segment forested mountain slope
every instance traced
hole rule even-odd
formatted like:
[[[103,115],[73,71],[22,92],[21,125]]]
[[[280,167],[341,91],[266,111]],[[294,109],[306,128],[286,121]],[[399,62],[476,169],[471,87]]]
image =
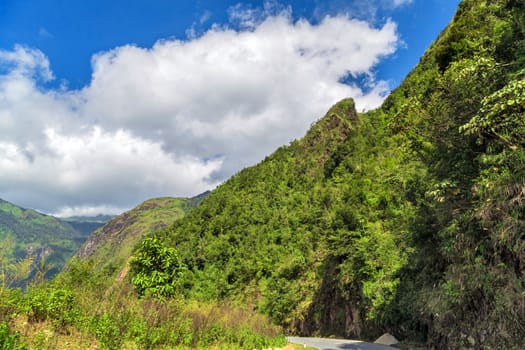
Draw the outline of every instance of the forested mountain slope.
[[[37,271],[41,275],[37,278],[50,277],[59,271],[75,252],[89,234],[74,229],[71,225],[51,216],[39,213],[34,210],[22,208],[0,199],[0,261],[2,265],[2,284],[14,286],[23,286],[32,278]],[[14,276],[9,273],[10,268],[16,261],[25,260],[32,265],[24,276]]]
[[[214,191],[198,208],[169,228],[146,240],[133,261],[133,281],[141,294],[182,294],[196,300],[231,299],[251,305],[291,331],[303,334],[337,334],[355,337],[372,337],[387,329],[401,336],[419,337],[433,348],[521,348],[525,346],[525,242],[524,238],[525,154],[525,3],[521,0],[463,0],[449,28],[444,30],[400,87],[393,91],[380,109],[357,115],[350,99],[335,105],[302,139],[283,147],[254,167],[243,170]],[[156,251],[174,249],[165,262],[176,263],[167,268],[163,261],[148,265]]]
[[[525,228],[524,224],[525,160],[525,1],[501,0],[497,1],[462,1],[452,23],[438,38],[400,88],[393,92],[381,109],[389,116],[392,133],[404,138],[404,143],[414,151],[427,169],[417,219],[412,227],[414,252],[403,274],[398,299],[399,314],[412,322],[408,326],[413,329],[421,327],[431,343],[439,348],[452,347],[519,348],[525,347]]]
[[[176,249],[188,271],[181,278],[186,280],[178,291],[198,300],[230,298],[250,303],[290,330],[305,334],[316,332],[360,337],[376,330],[372,322],[392,299],[399,280],[397,273],[407,262],[409,250],[405,240],[409,234],[409,226],[416,214],[414,188],[426,171],[399,147],[397,142],[385,135],[385,123],[379,113],[376,120],[358,117],[352,100],[344,100],[333,107],[326,116],[316,123],[304,138],[280,149],[257,166],[243,170],[214,192],[184,219],[176,222],[172,228],[156,235],[167,245]]]

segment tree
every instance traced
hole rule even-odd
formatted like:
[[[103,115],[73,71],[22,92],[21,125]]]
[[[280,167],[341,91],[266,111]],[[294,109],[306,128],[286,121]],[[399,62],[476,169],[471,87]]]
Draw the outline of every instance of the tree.
[[[180,260],[174,248],[165,246],[161,241],[156,238],[146,238],[142,242],[138,251],[131,261],[131,265],[132,283],[141,295],[151,295],[167,297],[174,296],[177,292],[181,292],[185,275],[187,271],[186,267]]]

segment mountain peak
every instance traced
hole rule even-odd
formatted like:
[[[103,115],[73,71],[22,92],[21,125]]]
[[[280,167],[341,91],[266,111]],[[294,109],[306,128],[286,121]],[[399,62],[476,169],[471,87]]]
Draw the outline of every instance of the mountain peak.
[[[355,108],[354,100],[350,98],[346,98],[337,103],[329,109],[325,116],[317,121],[306,134],[304,138],[298,141],[298,147],[295,154],[298,158],[316,162],[315,166],[311,169],[320,169],[333,152],[356,130],[359,122],[358,114]]]

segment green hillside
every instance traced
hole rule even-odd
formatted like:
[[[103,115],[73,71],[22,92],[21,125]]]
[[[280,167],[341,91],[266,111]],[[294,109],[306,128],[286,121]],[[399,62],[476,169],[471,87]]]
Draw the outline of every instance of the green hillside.
[[[76,349],[155,349],[164,348],[187,349],[215,349],[219,346],[224,349],[259,349],[286,344],[280,328],[271,324],[267,318],[248,308],[228,303],[190,301],[178,296],[157,299],[157,295],[139,295],[133,287],[128,274],[131,251],[140,244],[143,237],[171,225],[202,201],[207,196],[207,192],[192,198],[160,198],[148,200],[131,210],[113,218],[105,225],[92,234],[62,271],[51,282],[32,285],[25,294],[21,294],[15,290],[0,290],[0,327],[2,320],[9,320],[4,325],[4,333],[12,329],[20,331],[20,325],[24,325],[23,334],[13,332],[3,342],[23,344],[31,348]],[[160,249],[150,263],[170,257],[171,251]],[[0,328],[0,345],[4,337]],[[176,268],[168,262],[166,267]],[[155,278],[163,278],[160,274]]]
[[[15,286],[23,285],[34,276],[35,271],[42,268],[40,261],[45,260],[44,271],[39,271],[49,277],[57,273],[71,257],[85,240],[88,234],[76,230],[71,225],[51,216],[45,215],[30,209],[22,208],[0,199],[0,260],[5,267],[13,262],[30,258],[34,263],[32,270],[25,278],[21,278],[17,281],[9,281]]]
[[[326,116],[317,122],[304,138],[280,149],[256,166],[244,170],[218,188],[197,208],[171,228],[157,234],[164,244],[174,248],[188,270],[189,288],[178,290],[189,298],[206,301],[228,298],[250,303],[292,332],[303,334],[320,333],[360,337],[376,331],[373,322],[393,299],[399,280],[398,273],[407,262],[410,249],[406,241],[410,236],[410,225],[417,215],[417,193],[406,193],[425,176],[425,169],[393,139],[389,138],[381,114],[377,112],[358,118],[352,100],[344,100],[330,109]]]
[[[525,346],[525,252],[524,227],[525,149],[525,2],[513,0],[463,1],[449,27],[444,30],[400,87],[393,91],[380,109],[357,116],[350,99],[337,104],[301,139],[283,147],[256,166],[245,169],[214,191],[198,208],[140,249],[134,265],[135,284],[140,293],[184,294],[187,298],[204,301],[231,299],[244,303],[267,315],[292,333],[372,337],[388,329],[400,337],[416,337],[436,348],[520,348]],[[159,249],[172,249],[180,261],[172,274],[159,263],[148,268],[144,263]],[[160,242],[164,248],[151,249],[151,242]]]
[[[244,169],[209,194],[200,204],[178,220],[188,201],[164,199],[150,201],[112,220],[89,239],[66,270],[50,283],[32,288],[25,294],[0,289],[0,318],[6,326],[24,333],[20,340],[35,348],[117,348],[234,349],[261,349],[284,345],[283,333],[372,339],[386,331],[403,340],[431,349],[525,349],[525,2],[521,0],[463,0],[453,20],[422,57],[419,64],[377,110],[358,114],[350,98],[337,103],[300,139],[282,147],[255,166]]]
[[[131,255],[132,251],[144,236],[162,228],[172,225],[174,221],[184,216],[186,212],[200,202],[185,198],[174,198],[166,197],[147,200],[135,208],[115,217],[94,232],[82,245],[75,255],[77,259],[91,262],[93,270],[103,270],[106,275],[113,276],[117,272],[124,268]]]

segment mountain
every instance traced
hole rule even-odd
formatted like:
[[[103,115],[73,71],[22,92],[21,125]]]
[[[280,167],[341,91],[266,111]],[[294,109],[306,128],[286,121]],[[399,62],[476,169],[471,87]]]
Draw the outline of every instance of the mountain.
[[[91,223],[97,223],[104,224],[106,223],[114,217],[113,215],[109,215],[99,214],[100,215],[92,216],[74,216],[61,218],[62,221],[70,222]]]
[[[96,216],[76,216],[70,217],[60,218],[61,220],[70,224],[74,228],[79,231],[88,236],[92,233],[97,229],[102,226],[115,216],[109,215],[104,215],[100,214]]]
[[[33,262],[32,272],[24,280],[18,281],[17,286],[25,285],[33,276],[38,269],[44,268],[45,271],[39,271],[48,278],[57,273],[78,249],[90,233],[77,230],[71,225],[52,216],[42,214],[32,209],[25,209],[0,199],[0,241],[2,246],[0,260],[4,265],[17,260],[32,258]],[[40,265],[44,259],[45,266]]]
[[[351,99],[337,103],[309,131],[304,138],[278,150],[256,166],[243,170],[214,191],[194,210],[158,236],[167,246],[175,248],[190,273],[190,288],[180,291],[192,299],[207,300],[230,298],[250,303],[292,332],[307,334],[317,332],[358,337],[363,336],[361,319],[372,317],[379,312],[381,307],[392,299],[399,279],[396,275],[407,260],[408,246],[399,243],[408,232],[408,225],[416,210],[411,198],[405,194],[406,182],[417,183],[424,172],[419,172],[420,164],[412,160],[389,137],[379,112],[369,113],[370,118],[359,117]]]
[[[282,147],[255,166],[244,169],[209,194],[180,220],[189,200],[165,199],[152,200],[108,222],[85,244],[66,270],[50,283],[33,288],[24,296],[5,290],[1,295],[8,305],[0,310],[13,328],[32,344],[52,346],[62,340],[70,348],[73,338],[86,348],[271,348],[284,344],[280,333],[373,338],[387,331],[402,340],[412,340],[427,349],[525,349],[525,10],[524,0],[463,0],[450,24],[422,56],[419,63],[378,109],[359,114],[350,98],[337,103],[300,139]]]
[[[401,337],[417,338],[431,348],[525,348],[525,200],[525,3],[521,0],[463,0],[449,26],[439,36],[404,82],[390,94],[380,109],[357,115],[350,99],[337,104],[309,130],[305,137],[277,150],[258,165],[243,170],[212,192],[198,207],[168,229],[155,234],[135,254],[131,275],[140,294],[181,295],[198,301],[229,300],[251,306],[292,333],[338,335],[372,338],[387,330]]]
[[[132,251],[144,236],[152,232],[172,225],[174,221],[182,217],[191,209],[197,205],[207,196],[207,192],[192,198],[176,198],[166,197],[147,200],[134,208],[109,220],[106,224],[95,231],[82,245],[74,257],[82,261],[90,261],[94,270],[104,270],[106,274],[113,275],[126,267],[126,263],[131,255]]]

